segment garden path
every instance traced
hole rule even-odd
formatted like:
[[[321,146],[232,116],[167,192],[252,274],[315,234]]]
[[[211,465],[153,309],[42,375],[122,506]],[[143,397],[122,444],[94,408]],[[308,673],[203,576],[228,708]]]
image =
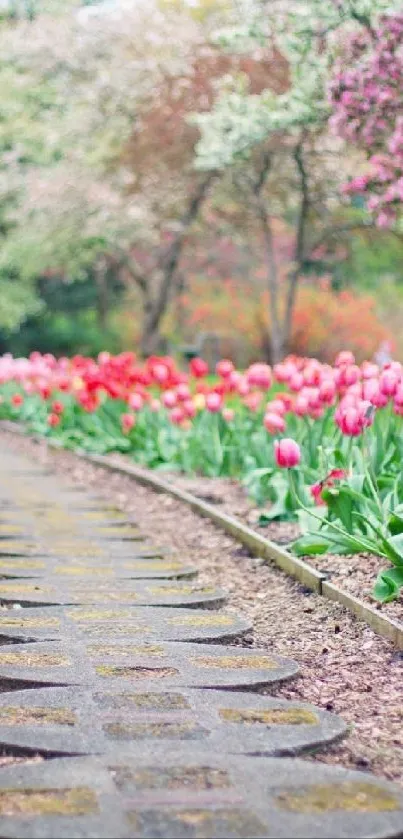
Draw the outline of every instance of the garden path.
[[[392,837],[402,835],[403,794],[390,784],[366,774],[303,761],[296,755],[325,746],[347,733],[342,719],[308,704],[258,695],[257,690],[298,675],[296,663],[261,650],[228,644],[252,630],[249,622],[224,608],[225,592],[198,584],[196,568],[161,551],[121,511],[74,487],[26,456],[9,451],[2,442],[0,481],[0,741],[3,751],[26,760],[0,768],[0,837],[179,837],[184,839],[242,837]]]

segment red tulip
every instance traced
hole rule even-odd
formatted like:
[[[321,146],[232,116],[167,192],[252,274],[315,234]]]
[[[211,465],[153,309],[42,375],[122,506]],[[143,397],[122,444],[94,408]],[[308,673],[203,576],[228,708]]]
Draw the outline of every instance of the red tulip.
[[[290,438],[283,438],[282,440],[274,442],[274,447],[275,459],[278,466],[282,468],[292,468],[300,464],[301,458],[301,453],[300,448],[296,441]]]
[[[209,371],[208,365],[203,359],[196,357],[191,360],[189,365],[191,374],[196,378],[202,378],[208,375]]]
[[[50,413],[47,418],[47,424],[51,427],[56,427],[60,422],[60,417],[58,414],[54,413]]]
[[[62,402],[58,400],[55,400],[52,404],[52,412],[55,414],[59,414],[63,413],[64,410],[64,406]]]
[[[16,407],[20,407],[23,403],[24,402],[24,398],[21,394],[17,393],[12,396],[11,399],[12,404]]]

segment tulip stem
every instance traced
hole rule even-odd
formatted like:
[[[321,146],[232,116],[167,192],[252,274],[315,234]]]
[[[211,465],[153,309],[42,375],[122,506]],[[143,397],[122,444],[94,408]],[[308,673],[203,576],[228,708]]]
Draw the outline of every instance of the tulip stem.
[[[372,544],[361,538],[361,535],[358,541],[354,536],[333,522],[326,520],[326,526],[331,528],[338,533],[345,539],[347,538],[349,541],[357,546],[362,550],[366,550],[372,553],[375,547],[376,552],[379,553],[379,550]],[[294,476],[290,467],[287,471],[288,472],[289,484],[292,497],[298,506],[323,525],[324,520],[314,512],[312,508],[309,508],[302,502],[297,493],[294,481]],[[337,540],[326,534],[325,538],[334,543],[334,544],[338,544]]]

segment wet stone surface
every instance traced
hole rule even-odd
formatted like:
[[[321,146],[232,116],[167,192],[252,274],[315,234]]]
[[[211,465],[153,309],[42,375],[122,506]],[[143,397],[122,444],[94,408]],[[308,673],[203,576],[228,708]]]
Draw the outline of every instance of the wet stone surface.
[[[76,574],[77,568],[73,566],[75,574],[70,574],[71,566],[63,566],[61,575],[47,578],[45,583],[34,579],[21,581],[0,581],[0,601],[7,603],[15,602],[29,605],[42,604],[120,604],[155,606],[207,606],[212,607],[222,605],[225,601],[225,593],[213,587],[204,587],[196,582],[181,583],[174,580],[167,585],[161,581],[157,584],[140,582],[135,583],[130,580],[120,581],[113,580],[113,570],[109,576],[106,569],[102,569],[105,573],[99,574],[100,569],[96,569],[93,577]]]
[[[229,754],[293,755],[332,742],[345,734],[346,726],[339,718],[308,705],[252,695],[215,691],[198,691],[182,688],[179,693],[165,692],[164,681],[177,674],[175,666],[160,662],[152,668],[106,665],[107,685],[93,689],[74,687],[33,689],[0,695],[0,743],[45,754],[85,754],[114,752],[118,742],[120,754],[138,749],[138,743],[197,741],[214,750]],[[56,655],[52,661],[56,669],[58,665]],[[60,656],[61,667],[66,661]],[[150,689],[152,679],[156,686]]]
[[[386,783],[335,767],[307,764],[300,760],[256,758],[238,759],[201,750],[196,744],[187,742],[179,749],[174,747],[167,753],[157,746],[132,761],[121,757],[100,757],[57,759],[47,763],[3,769],[0,775],[0,824],[2,837],[40,838],[91,837],[149,837],[180,837],[184,839],[244,839],[251,837],[333,839],[399,836],[403,814],[403,797],[401,791]]]
[[[257,650],[251,651],[238,647],[184,643],[153,643],[133,640],[128,642],[110,641],[100,638],[88,643],[46,642],[0,646],[0,670],[3,680],[21,680],[35,684],[71,684],[94,685],[104,688],[111,684],[115,687],[118,682],[124,688],[129,684],[144,684],[146,677],[148,686],[159,689],[162,678],[164,687],[177,686],[196,688],[228,688],[265,686],[291,678],[299,672],[295,662]]]
[[[239,637],[251,630],[251,624],[245,619],[239,617],[231,612],[179,608],[175,609],[159,607],[133,607],[125,605],[114,604],[109,607],[88,604],[88,607],[71,606],[67,607],[39,607],[3,610],[0,613],[0,643],[2,637],[38,640],[56,640],[61,637],[74,643],[78,640],[99,639],[123,639],[197,641],[217,641]]]

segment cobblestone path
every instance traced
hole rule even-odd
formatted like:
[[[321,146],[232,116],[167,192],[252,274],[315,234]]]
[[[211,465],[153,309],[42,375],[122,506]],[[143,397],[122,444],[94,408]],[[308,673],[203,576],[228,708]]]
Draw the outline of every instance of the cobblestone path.
[[[253,691],[297,676],[297,664],[264,651],[227,644],[252,630],[247,621],[225,609],[225,592],[200,585],[185,556],[180,560],[160,551],[121,512],[76,489],[32,461],[8,451],[2,446],[0,478],[0,742],[3,753],[28,757],[31,761],[0,767],[0,837],[142,837],[146,839],[224,839],[253,837],[394,837],[403,835],[403,795],[397,788],[370,775],[307,761],[297,757],[346,735],[346,724],[338,717],[307,704],[266,697]],[[46,759],[32,762],[33,754]]]

